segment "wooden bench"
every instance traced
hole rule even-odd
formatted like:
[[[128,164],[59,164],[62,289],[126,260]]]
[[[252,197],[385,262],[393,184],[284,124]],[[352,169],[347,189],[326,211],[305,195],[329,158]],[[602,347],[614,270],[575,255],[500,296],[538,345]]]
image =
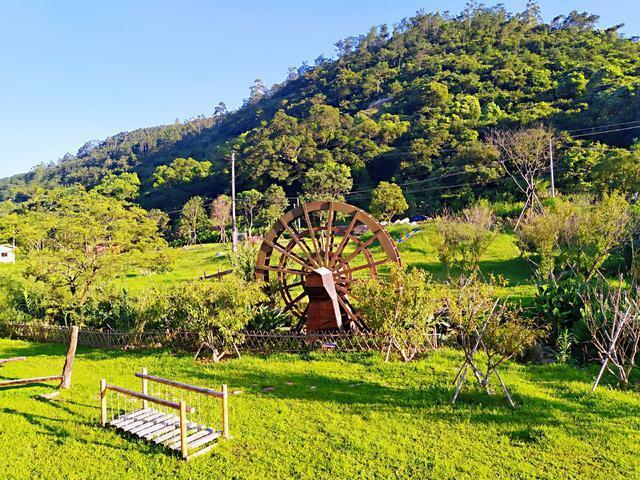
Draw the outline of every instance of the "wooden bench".
[[[226,385],[222,385],[221,391],[191,385],[151,375],[145,369],[134,375],[142,380],[142,391],[138,392],[107,383],[105,379],[101,380],[100,390],[101,408],[101,425],[113,427],[120,431],[166,447],[173,452],[180,452],[182,459],[189,459],[206,453],[216,446],[220,439],[229,439],[228,408],[228,390]],[[222,428],[218,430],[199,421],[191,421],[188,415],[198,413],[194,405],[188,405],[186,400],[175,401],[148,394],[149,382],[155,383],[208,398],[219,398],[221,402],[222,418]],[[107,397],[108,390],[138,400],[138,407],[129,412],[118,410],[109,421]]]

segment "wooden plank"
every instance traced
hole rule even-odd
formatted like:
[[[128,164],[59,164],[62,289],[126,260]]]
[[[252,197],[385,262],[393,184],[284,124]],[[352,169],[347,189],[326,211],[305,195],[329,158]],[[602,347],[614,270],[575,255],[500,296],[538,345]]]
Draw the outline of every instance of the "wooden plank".
[[[149,413],[151,409],[144,409],[136,411],[130,413],[126,413],[115,418],[113,421],[109,422],[110,425],[116,427],[125,422],[127,422]]]
[[[213,430],[209,429],[201,429],[190,435],[185,437],[185,440],[187,445],[196,440],[213,432]],[[168,445],[167,445],[170,449],[177,450],[181,448],[182,438],[180,441],[176,441]]]
[[[151,427],[145,430],[138,432],[138,435],[143,438],[148,439],[161,435],[172,429],[179,420],[176,416],[171,416]]]
[[[54,376],[38,377],[21,379],[9,380],[0,381],[0,387],[13,386],[36,383],[41,383],[55,381],[60,381],[63,377],[60,375],[56,375]]]
[[[176,423],[176,424],[171,430],[164,434],[160,436],[153,439],[153,443],[159,444],[171,439],[175,437],[178,438],[180,434],[180,427],[179,423]]]
[[[194,441],[188,444],[190,449],[194,449],[216,440],[221,436],[221,431],[213,431],[210,429],[208,429],[211,433]]]
[[[210,396],[218,397],[222,397],[223,393],[212,389],[201,387],[194,386],[180,382],[175,381],[143,373],[136,372],[135,376],[139,378],[148,380],[182,389],[190,391],[204,394]]]
[[[187,457],[188,460],[204,454],[208,452],[212,449],[218,445],[218,442],[215,442],[191,454]]]
[[[166,439],[168,434],[172,431],[176,432],[176,429],[179,429],[179,418],[175,416],[175,422],[167,422],[166,426],[160,430],[152,432],[144,437],[145,438],[151,440],[152,438],[154,442],[158,443],[162,443]],[[192,429],[197,427],[196,423],[191,422],[188,424],[188,428]],[[166,437],[161,439],[160,437]],[[161,440],[159,441],[156,442],[156,440]]]
[[[143,420],[148,417],[152,416],[155,413],[152,409],[151,411],[138,416],[137,417],[126,420],[123,422],[116,425],[116,428],[127,431],[126,430],[126,428],[130,427],[135,423]]]
[[[129,433],[137,435],[139,432],[152,426],[156,426],[158,422],[162,422],[166,417],[166,415],[162,413],[158,413],[152,417],[148,417],[142,420],[142,424],[135,427],[128,429]]]
[[[129,424],[121,429],[130,434],[135,434],[135,432],[141,428],[145,428],[151,424],[152,424],[153,420],[162,416],[162,414],[156,413],[156,414],[146,417],[142,419],[139,419]]]
[[[139,435],[143,431],[147,430],[153,427],[159,426],[166,424],[167,420],[171,418],[169,415],[159,412],[157,416],[148,420],[143,423],[147,424],[142,428],[137,428],[135,432],[131,432]]]

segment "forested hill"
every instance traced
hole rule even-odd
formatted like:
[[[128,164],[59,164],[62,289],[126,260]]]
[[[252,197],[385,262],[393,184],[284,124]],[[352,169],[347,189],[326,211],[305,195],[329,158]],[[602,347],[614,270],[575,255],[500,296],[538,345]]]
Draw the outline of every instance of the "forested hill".
[[[34,184],[50,185],[81,183],[91,188],[108,172],[137,171],[142,183],[140,201],[143,206],[177,209],[193,194],[210,198],[229,189],[227,156],[231,148],[237,149],[240,189],[263,189],[274,183],[282,185],[290,196],[298,194],[305,171],[332,161],[349,167],[354,181],[349,201],[367,205],[368,191],[380,181],[391,179],[402,185],[414,211],[434,210],[445,204],[455,207],[476,196],[507,197],[511,188],[495,165],[495,151],[483,143],[484,134],[493,128],[507,128],[542,123],[555,129],[559,189],[566,191],[590,191],[596,188],[633,188],[616,184],[640,179],[637,169],[617,180],[605,172],[637,166],[640,150],[632,146],[640,124],[640,44],[617,33],[620,26],[597,30],[597,16],[574,12],[543,24],[537,4],[531,2],[524,13],[509,13],[500,6],[489,8],[471,6],[459,15],[421,13],[392,27],[379,26],[362,35],[337,42],[337,59],[317,58],[313,64],[293,69],[286,80],[269,88],[256,81],[244,106],[231,113],[220,103],[213,115],[175,124],[121,133],[100,142],[89,142],[74,155],[68,155],[56,163],[4,181],[4,197],[24,195]],[[157,166],[186,157],[213,163],[207,174],[171,182],[157,182],[153,174]]]

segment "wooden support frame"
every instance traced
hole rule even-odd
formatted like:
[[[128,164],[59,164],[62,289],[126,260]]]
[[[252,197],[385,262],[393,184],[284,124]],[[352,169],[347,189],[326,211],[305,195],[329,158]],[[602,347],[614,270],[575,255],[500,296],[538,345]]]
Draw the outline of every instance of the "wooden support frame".
[[[187,460],[210,451],[220,438],[229,439],[229,410],[228,403],[229,393],[227,384],[222,385],[221,391],[195,386],[148,374],[147,369],[143,367],[142,372],[136,372],[135,376],[141,379],[141,392],[128,389],[107,383],[106,378],[100,381],[100,425],[104,427],[111,426],[135,436],[161,444],[174,451],[179,451],[182,458]],[[221,399],[222,429],[218,431],[206,426],[197,424],[188,420],[187,414],[196,412],[195,408],[187,404],[184,400],[172,401],[149,395],[149,382],[155,382],[183,390]],[[143,408],[108,420],[108,390],[142,400]],[[177,411],[175,415],[170,415],[153,408],[153,405],[160,405]]]
[[[61,375],[44,376],[31,378],[4,380],[0,381],[0,388],[5,387],[13,387],[13,386],[60,381],[58,389],[69,389],[71,386],[71,380],[73,365],[77,348],[79,329],[76,325],[71,328],[69,346]],[[0,359],[0,365],[11,362],[22,361],[27,360],[27,357],[13,357],[15,358]]]

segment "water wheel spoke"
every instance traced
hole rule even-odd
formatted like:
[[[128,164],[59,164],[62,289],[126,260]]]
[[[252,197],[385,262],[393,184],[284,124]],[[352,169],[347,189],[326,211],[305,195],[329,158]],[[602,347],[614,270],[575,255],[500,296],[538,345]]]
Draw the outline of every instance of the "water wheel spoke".
[[[307,295],[308,294],[304,291],[294,298],[294,299],[290,300],[283,310],[283,312],[286,312],[295,307],[299,301]]]
[[[378,234],[382,231],[378,229],[378,231],[374,233],[372,237],[365,242],[360,244],[355,251],[350,254],[343,262],[348,263],[355,258],[358,254],[362,253],[371,245],[378,239]]]
[[[294,242],[308,255],[308,259],[312,262],[314,267],[318,267],[319,265],[316,260],[314,253],[310,250],[307,244],[302,239],[296,231],[295,231],[287,224],[281,219],[278,220],[289,234]]]
[[[322,261],[320,257],[320,249],[318,241],[315,234],[315,230],[313,225],[307,208],[305,203],[301,204],[301,205],[307,226],[307,229],[312,242],[313,247],[315,250],[315,254],[316,258],[321,265]]]
[[[273,248],[279,252],[283,255],[291,259],[300,265],[305,269],[311,271],[312,267],[303,259],[298,255],[289,249],[286,248],[276,242],[271,242],[265,239],[264,243]]]
[[[353,312],[351,308],[347,303],[342,297],[343,296],[339,295],[337,297],[338,302],[346,313],[350,320],[356,322],[357,318]]]
[[[360,211],[357,211],[351,221],[344,233],[342,239],[337,248],[332,261],[330,265],[331,268],[335,267],[336,261],[342,254],[347,245],[352,232],[355,226],[359,219]]]
[[[351,274],[357,271],[363,270],[364,269],[371,268],[390,262],[391,260],[387,258],[386,258],[379,260],[372,263],[366,263],[362,265],[356,267],[345,269],[340,272],[343,272],[349,274]]]
[[[324,265],[327,266],[329,265],[329,254],[332,248],[334,235],[333,234],[333,230],[334,212],[333,203],[331,203],[329,208],[327,221],[326,232],[324,250]]]
[[[277,272],[285,274],[297,275],[304,276],[307,272],[302,270],[292,269],[282,267],[278,267],[267,265],[263,265],[261,266],[257,266],[256,269]]]
[[[357,300],[359,298],[346,288],[345,287],[338,284],[335,285],[335,286],[338,291],[343,293],[344,295],[349,296]]]

